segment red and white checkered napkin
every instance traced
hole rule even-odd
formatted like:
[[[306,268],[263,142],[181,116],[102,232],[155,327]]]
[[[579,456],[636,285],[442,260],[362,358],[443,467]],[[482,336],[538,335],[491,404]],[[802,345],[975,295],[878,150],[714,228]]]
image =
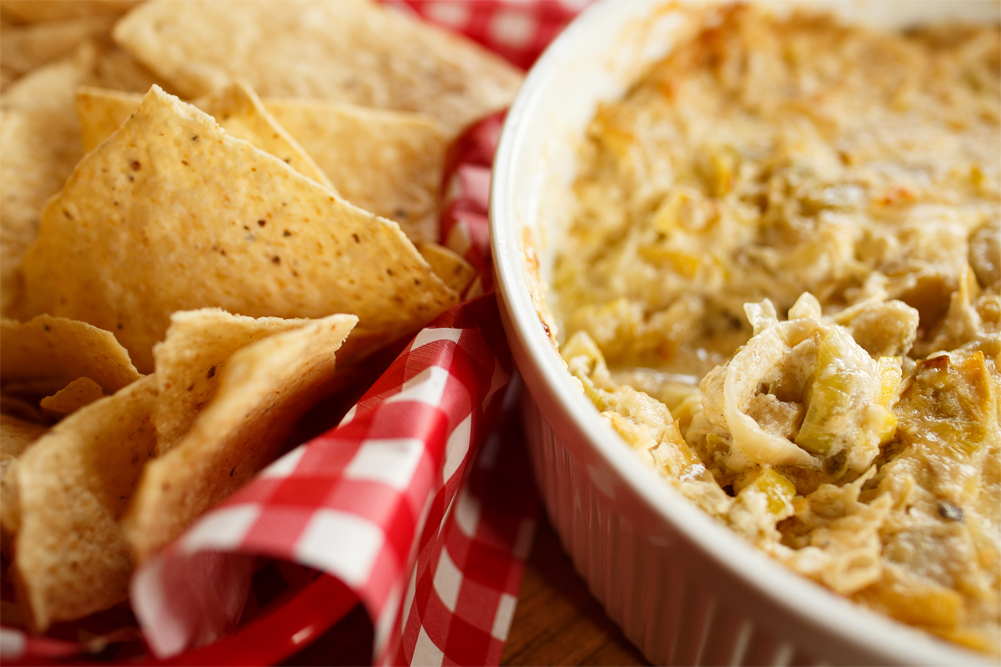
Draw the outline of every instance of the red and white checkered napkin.
[[[337,577],[348,587],[344,593],[362,601],[374,621],[376,658],[387,656],[400,636],[401,602],[420,550],[435,549],[445,517],[456,496],[470,459],[470,450],[494,425],[513,370],[493,297],[488,295],[448,312],[416,337],[337,428],[286,454],[228,500],[203,517],[165,551],[140,569],[133,578],[132,605],[151,648],[160,656],[173,654],[221,635],[240,617],[251,560],[234,558],[230,554],[265,555],[307,565]]]
[[[405,612],[402,641],[394,662],[398,664],[425,665],[495,665],[499,663],[516,604],[524,563],[534,536],[537,499],[524,449],[518,445],[524,440],[519,419],[508,419],[489,437],[455,503],[452,511],[436,535],[426,535],[408,587],[403,608]]]

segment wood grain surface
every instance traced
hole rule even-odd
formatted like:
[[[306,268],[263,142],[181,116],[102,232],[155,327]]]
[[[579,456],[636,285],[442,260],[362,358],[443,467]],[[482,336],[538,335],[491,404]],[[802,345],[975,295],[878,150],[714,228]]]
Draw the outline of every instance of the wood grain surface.
[[[584,581],[574,570],[570,559],[561,548],[558,538],[545,516],[541,511],[537,535],[527,563],[512,624],[501,660],[501,665],[645,665],[649,664],[608,617],[598,601],[590,594]]]

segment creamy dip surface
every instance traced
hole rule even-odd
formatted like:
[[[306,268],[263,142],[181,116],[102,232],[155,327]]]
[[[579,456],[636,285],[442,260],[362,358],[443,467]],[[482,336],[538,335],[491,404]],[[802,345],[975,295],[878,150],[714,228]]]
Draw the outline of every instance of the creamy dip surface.
[[[773,18],[749,6],[698,9],[702,29],[654,66],[619,100],[601,106],[587,131],[574,187],[575,207],[553,269],[553,300],[562,356],[590,399],[636,452],[693,502],[793,569],[872,609],[979,651],[1001,655],[1001,146],[1001,30],[996,26],[939,26],[891,35],[839,24],[829,17],[802,13]]]

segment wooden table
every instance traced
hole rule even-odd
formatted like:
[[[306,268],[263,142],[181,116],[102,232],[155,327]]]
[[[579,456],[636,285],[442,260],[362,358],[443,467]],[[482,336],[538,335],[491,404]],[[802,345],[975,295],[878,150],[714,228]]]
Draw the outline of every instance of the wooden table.
[[[540,509],[541,516],[535,541],[527,563],[512,624],[502,657],[501,665],[645,665],[649,664],[608,617],[599,603],[589,592],[585,583],[574,570],[570,558],[563,552],[556,534]]]

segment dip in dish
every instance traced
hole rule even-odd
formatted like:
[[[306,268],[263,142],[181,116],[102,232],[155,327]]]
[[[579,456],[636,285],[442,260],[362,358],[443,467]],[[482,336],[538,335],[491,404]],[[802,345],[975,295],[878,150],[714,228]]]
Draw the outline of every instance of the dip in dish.
[[[1001,430],[998,425],[1001,339],[1001,164],[1001,36],[997,27],[947,26],[892,35],[839,25],[829,18],[799,13],[775,19],[749,7],[707,8],[702,30],[645,73],[620,101],[602,105],[589,128],[578,167],[574,217],[558,251],[552,279],[563,358],[588,395],[617,432],[687,498],[778,559],[829,588],[880,612],[980,651],[998,653],[1001,579]]]

